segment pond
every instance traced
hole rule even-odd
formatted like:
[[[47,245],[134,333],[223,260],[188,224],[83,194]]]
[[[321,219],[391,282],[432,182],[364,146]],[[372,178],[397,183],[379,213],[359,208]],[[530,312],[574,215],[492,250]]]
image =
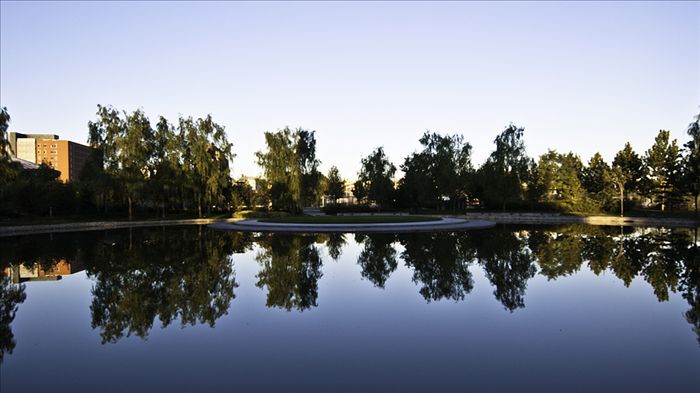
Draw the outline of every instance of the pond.
[[[49,391],[299,391],[433,391],[441,390],[506,391],[691,391],[700,386],[700,258],[696,231],[658,228],[548,227],[501,226],[491,229],[456,233],[283,235],[224,232],[192,226],[52,234],[0,238],[0,383],[0,392]]]

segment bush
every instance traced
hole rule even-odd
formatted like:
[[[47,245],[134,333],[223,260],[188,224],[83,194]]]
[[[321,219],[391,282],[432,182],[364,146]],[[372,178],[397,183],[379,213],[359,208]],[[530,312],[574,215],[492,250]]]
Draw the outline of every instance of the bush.
[[[340,213],[369,213],[392,212],[396,209],[381,208],[381,209],[377,206],[373,206],[365,204],[350,205],[342,204],[328,204],[321,208],[323,212],[329,215],[336,215]]]
[[[253,210],[244,210],[233,213],[233,217],[238,218],[247,218],[245,219],[254,218],[282,218],[291,216],[291,214],[287,212],[281,211],[270,211],[259,209]]]

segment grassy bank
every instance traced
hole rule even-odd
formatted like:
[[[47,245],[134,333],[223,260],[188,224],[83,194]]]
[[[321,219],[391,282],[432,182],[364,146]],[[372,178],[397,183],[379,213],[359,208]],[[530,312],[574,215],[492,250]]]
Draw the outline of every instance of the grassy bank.
[[[439,221],[440,217],[412,216],[388,216],[301,216],[274,218],[259,219],[258,222],[293,224],[347,224],[392,223],[405,223],[416,222]]]

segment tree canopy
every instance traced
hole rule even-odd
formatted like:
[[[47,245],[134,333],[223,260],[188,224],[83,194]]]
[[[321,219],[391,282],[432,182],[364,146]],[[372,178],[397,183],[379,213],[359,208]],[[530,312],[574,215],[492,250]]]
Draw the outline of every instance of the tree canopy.
[[[422,150],[409,155],[401,166],[404,176],[400,182],[399,189],[405,204],[412,207],[425,206],[432,206],[436,208],[441,208],[444,200],[449,200],[454,208],[459,199],[463,199],[469,194],[469,180],[473,173],[473,169],[471,161],[471,145],[464,141],[463,136],[457,134],[444,136],[439,134],[426,132],[419,141],[422,146]]]
[[[393,205],[394,197],[394,188],[393,177],[396,171],[396,167],[390,162],[384,152],[383,147],[378,147],[372,153],[361,160],[361,168],[358,174],[358,180],[360,189],[366,190],[366,198],[384,207]],[[354,183],[357,188],[358,183]]]
[[[276,132],[265,132],[266,151],[260,151],[256,153],[258,164],[263,168],[265,177],[270,183],[270,195],[273,209],[286,210],[293,212],[300,212],[303,206],[316,203],[318,192],[320,177],[318,170],[319,161],[316,157],[315,147],[316,149],[315,131],[309,131],[299,128],[293,131],[287,127]]]

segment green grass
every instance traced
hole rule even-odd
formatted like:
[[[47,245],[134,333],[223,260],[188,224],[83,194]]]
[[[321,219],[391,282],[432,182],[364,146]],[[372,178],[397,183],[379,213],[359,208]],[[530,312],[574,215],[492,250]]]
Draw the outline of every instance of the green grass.
[[[258,219],[259,222],[274,223],[297,224],[347,224],[392,223],[405,223],[416,222],[439,221],[440,217],[414,216],[394,216],[386,215],[384,216],[378,215],[376,216],[298,216],[279,218]]]

